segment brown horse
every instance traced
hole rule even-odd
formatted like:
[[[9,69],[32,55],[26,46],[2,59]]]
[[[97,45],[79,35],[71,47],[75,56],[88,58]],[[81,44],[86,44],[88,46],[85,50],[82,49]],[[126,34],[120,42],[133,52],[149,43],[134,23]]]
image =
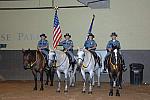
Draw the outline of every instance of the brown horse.
[[[34,90],[37,90],[37,74],[40,73],[40,77],[41,85],[40,91],[41,90],[45,89],[43,87],[43,74],[46,64],[45,58],[44,57],[40,51],[38,49],[37,51],[28,49],[29,50],[22,50],[23,54],[23,65],[25,69],[29,69],[30,68],[31,69],[34,76],[35,85]]]
[[[121,86],[122,71],[123,69],[121,60],[120,56],[121,56],[117,49],[114,49],[111,53],[108,59],[108,63],[107,61],[108,66],[108,70],[110,81],[110,89],[109,96],[113,96],[113,88],[116,87],[116,96],[120,96],[119,89],[120,84]]]

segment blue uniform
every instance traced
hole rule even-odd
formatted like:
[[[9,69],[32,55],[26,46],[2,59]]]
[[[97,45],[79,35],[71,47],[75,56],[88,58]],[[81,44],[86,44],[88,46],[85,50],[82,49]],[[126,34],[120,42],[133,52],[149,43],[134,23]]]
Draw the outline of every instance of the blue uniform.
[[[86,40],[84,44],[85,49],[91,48],[95,46],[96,45],[97,46],[96,42],[93,40]],[[94,51],[96,50],[94,49],[93,49]]]
[[[121,43],[117,40],[110,40],[107,45],[106,49],[111,48],[112,49],[114,47],[118,47],[116,48],[121,49],[120,44]]]
[[[71,50],[73,50],[73,41],[71,40],[62,40],[64,41],[60,42],[60,45],[62,45],[64,49]]]
[[[96,40],[86,40],[84,44],[85,49],[87,49],[88,50],[90,48],[94,48],[89,50],[89,51],[93,54],[95,61],[98,62],[99,66],[100,64],[99,58],[96,52],[94,51],[97,49],[92,47],[97,46],[96,42],[94,41]]]
[[[41,52],[46,56],[46,60],[48,60],[48,48],[43,48],[41,47],[49,46],[49,44],[47,40],[42,40],[38,41],[38,47],[41,48]]]
[[[63,46],[64,50],[67,50],[67,53],[71,56],[71,60],[73,60],[70,62],[75,62],[75,59],[73,53],[73,41],[71,40],[64,40],[59,43],[59,44]]]

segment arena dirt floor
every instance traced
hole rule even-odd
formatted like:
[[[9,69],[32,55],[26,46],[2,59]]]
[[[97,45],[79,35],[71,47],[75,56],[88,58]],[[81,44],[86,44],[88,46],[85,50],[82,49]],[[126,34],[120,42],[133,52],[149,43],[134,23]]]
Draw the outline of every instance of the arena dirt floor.
[[[150,85],[132,86],[134,85],[125,84],[124,83],[123,88],[124,89],[120,90],[121,96],[119,97],[114,96],[112,97],[108,96],[109,87],[109,83],[102,83],[100,88],[99,88],[95,86],[93,89],[93,94],[89,95],[86,91],[86,93],[81,93],[82,87],[82,82],[78,82],[76,85],[76,87],[69,87],[69,91],[68,93],[64,93],[63,90],[64,90],[62,86],[62,90],[60,93],[56,93],[56,85],[52,87],[48,86],[44,86],[44,91],[40,91],[38,86],[38,90],[37,91],[33,91],[33,86],[34,82],[32,81],[0,81],[0,100],[150,100]],[[62,85],[64,86],[63,83]]]

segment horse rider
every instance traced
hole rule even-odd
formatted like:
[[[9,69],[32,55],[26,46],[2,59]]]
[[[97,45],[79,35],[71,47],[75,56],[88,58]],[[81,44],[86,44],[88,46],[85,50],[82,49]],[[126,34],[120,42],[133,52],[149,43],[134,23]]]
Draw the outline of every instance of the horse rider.
[[[44,57],[45,57],[46,62],[47,66],[48,64],[49,55],[48,57],[49,51],[49,44],[47,40],[46,39],[47,37],[43,32],[40,36],[41,39],[38,41],[37,49],[41,51]]]
[[[72,65],[73,70],[75,65],[75,60],[73,52],[73,41],[71,39],[71,35],[68,33],[67,32],[64,36],[65,39],[58,44],[63,46],[63,50],[67,55],[69,59],[70,65]]]
[[[97,44],[94,39],[96,37],[91,33],[89,33],[87,39],[84,44],[85,49],[91,52],[93,55],[96,62],[95,64],[98,63],[100,67],[100,59],[96,52],[95,52],[97,45]]]
[[[120,50],[121,48],[120,43],[117,39],[117,34],[114,32],[110,35],[112,39],[108,42],[106,47],[107,53],[107,55],[105,57],[104,64],[104,68],[103,72],[106,73],[106,69],[108,64],[107,65],[107,61],[110,55],[112,50],[115,49],[116,49]],[[126,71],[127,69],[125,65],[124,60],[122,56],[123,55],[118,55],[120,56],[123,67],[123,71]],[[119,52],[119,54],[120,54],[120,53]]]

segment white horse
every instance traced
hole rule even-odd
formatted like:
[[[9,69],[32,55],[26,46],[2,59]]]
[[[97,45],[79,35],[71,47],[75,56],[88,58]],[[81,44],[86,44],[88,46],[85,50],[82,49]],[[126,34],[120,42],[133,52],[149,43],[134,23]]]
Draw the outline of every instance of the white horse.
[[[78,49],[77,56],[77,65],[81,67],[81,72],[84,82],[82,93],[85,93],[86,91],[86,79],[85,74],[87,71],[90,75],[90,81],[88,93],[90,93],[91,95],[92,91],[92,84],[93,86],[95,82],[94,79],[94,72],[98,71],[97,72],[98,78],[98,86],[100,86],[100,76],[101,66],[99,66],[99,64],[95,62],[94,57],[91,52],[85,49]],[[100,55],[99,57],[101,57]]]
[[[60,86],[61,80],[61,72],[63,72],[65,76],[65,88],[64,92],[68,92],[68,87],[67,83],[69,68],[69,58],[68,57],[63,51],[57,50],[53,51],[55,50],[50,50],[49,55],[49,66],[55,66],[56,71],[58,78],[58,87],[56,91],[59,92],[60,92],[61,84]]]

